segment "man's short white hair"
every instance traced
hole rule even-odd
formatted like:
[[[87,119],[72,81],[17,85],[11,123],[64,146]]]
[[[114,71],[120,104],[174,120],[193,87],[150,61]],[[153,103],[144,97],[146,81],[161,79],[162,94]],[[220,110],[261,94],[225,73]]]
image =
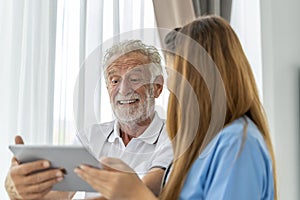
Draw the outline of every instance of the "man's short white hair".
[[[126,40],[112,46],[111,48],[107,50],[105,55],[104,58],[104,71],[106,72],[107,67],[111,65],[117,58],[123,55],[127,54],[131,52],[137,52],[142,54],[148,57],[150,64],[149,70],[151,74],[151,81],[153,82],[157,76],[162,75],[161,57],[156,47],[149,45],[144,44],[141,40]],[[105,78],[107,81],[107,75],[105,72]]]

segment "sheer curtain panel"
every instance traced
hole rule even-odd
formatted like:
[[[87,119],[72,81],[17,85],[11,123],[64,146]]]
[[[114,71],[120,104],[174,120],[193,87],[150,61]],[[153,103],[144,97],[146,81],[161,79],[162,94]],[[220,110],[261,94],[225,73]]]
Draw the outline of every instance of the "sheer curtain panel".
[[[0,150],[1,160],[0,167],[1,171],[0,176],[0,182],[4,184],[4,178],[9,167],[11,154],[8,149],[8,145],[14,143],[14,136],[18,134],[22,135],[26,143],[51,143],[52,133],[53,93],[54,75],[56,12],[56,0],[17,0],[11,1],[5,0],[1,0],[0,5],[0,23],[1,27],[0,38],[0,55],[1,61],[0,72],[0,86],[1,92],[0,111],[0,131],[1,129]],[[8,199],[4,187],[0,187],[0,199]]]

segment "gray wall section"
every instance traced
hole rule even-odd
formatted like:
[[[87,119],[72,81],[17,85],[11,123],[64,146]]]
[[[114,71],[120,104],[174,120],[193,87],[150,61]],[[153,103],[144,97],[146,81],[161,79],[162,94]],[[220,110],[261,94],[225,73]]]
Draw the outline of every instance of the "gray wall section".
[[[275,149],[277,164],[279,195],[279,200],[296,200],[300,199],[300,181],[299,166],[300,154],[299,145],[300,147],[299,126],[300,121],[299,112],[299,106],[300,100],[299,95],[300,51],[300,0],[261,0],[262,32],[263,83],[264,99],[264,103],[270,123],[270,126],[275,144]]]

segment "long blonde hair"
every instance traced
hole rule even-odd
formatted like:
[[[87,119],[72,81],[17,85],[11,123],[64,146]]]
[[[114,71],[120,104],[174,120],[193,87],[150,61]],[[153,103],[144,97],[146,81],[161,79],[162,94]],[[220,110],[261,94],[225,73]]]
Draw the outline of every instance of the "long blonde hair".
[[[222,88],[215,85],[213,92],[209,90],[203,72],[202,74],[183,56],[176,55],[175,57],[173,69],[185,79],[180,81],[170,78],[169,83],[171,90],[168,107],[167,124],[167,129],[170,139],[171,137],[174,151],[174,161],[172,167],[172,171],[167,183],[162,192],[160,198],[169,200],[178,199],[187,175],[190,168],[201,152],[206,146],[218,133],[223,128],[239,117],[246,116],[250,118],[256,125],[260,131],[265,141],[272,159],[274,178],[274,197],[277,199],[275,158],[267,122],[263,108],[259,98],[258,92],[253,74],[249,63],[244,53],[238,38],[233,30],[227,22],[220,17],[211,15],[200,18],[183,27],[180,32],[188,36],[201,45],[215,64],[223,82],[223,87],[226,97],[223,123],[211,129],[211,119],[214,109],[223,109],[218,107],[219,103],[218,94]],[[192,94],[185,89],[183,82],[188,82],[193,89],[193,92],[198,101],[197,109],[200,115],[197,129],[189,124],[194,120],[195,106],[192,102]],[[180,49],[186,55],[190,55],[195,53],[187,43],[179,43]],[[199,59],[203,59],[203,55],[193,55]],[[205,62],[201,61],[201,67],[205,68]],[[186,140],[191,140],[187,147]]]

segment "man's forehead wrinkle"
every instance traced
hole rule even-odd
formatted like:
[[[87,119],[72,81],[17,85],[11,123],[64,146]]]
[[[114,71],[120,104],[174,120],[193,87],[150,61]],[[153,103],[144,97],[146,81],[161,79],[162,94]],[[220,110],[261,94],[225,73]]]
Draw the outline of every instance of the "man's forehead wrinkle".
[[[139,71],[142,71],[143,66],[150,63],[150,61],[148,57],[144,55],[139,53],[140,54],[134,53],[138,55],[134,56],[132,55],[125,57],[120,57],[114,61],[112,62],[110,66],[108,66],[107,71],[106,69],[108,75],[110,75],[114,74],[119,70],[124,70],[131,71],[134,69],[140,68]]]
[[[126,62],[130,60],[135,60],[147,63],[148,62],[150,62],[150,58],[146,55],[140,52],[132,51],[134,52],[131,52],[124,54],[118,56],[118,55],[113,56],[111,62],[111,64],[119,62]]]
[[[135,65],[127,68],[123,67],[122,67],[126,72],[126,74],[137,73],[142,73],[140,74],[148,75],[148,71],[144,71],[146,70],[144,65]],[[107,72],[108,76],[112,76],[119,73],[117,72],[121,69],[119,68],[113,67],[107,70]]]
[[[123,63],[123,65],[125,61],[127,62],[130,60],[135,60],[139,62],[144,62],[142,63],[147,64],[151,62],[151,60],[149,56],[141,52],[137,51],[129,51],[131,52],[123,53],[117,53],[114,55],[113,55],[107,60],[105,66],[104,64],[105,72],[110,66],[115,65],[119,63]]]
[[[119,67],[133,65],[138,65],[147,64],[149,63],[149,59],[145,59],[148,57],[143,57],[139,56],[137,57],[128,57],[120,58],[116,60],[113,62],[112,62],[111,66],[115,66]]]

